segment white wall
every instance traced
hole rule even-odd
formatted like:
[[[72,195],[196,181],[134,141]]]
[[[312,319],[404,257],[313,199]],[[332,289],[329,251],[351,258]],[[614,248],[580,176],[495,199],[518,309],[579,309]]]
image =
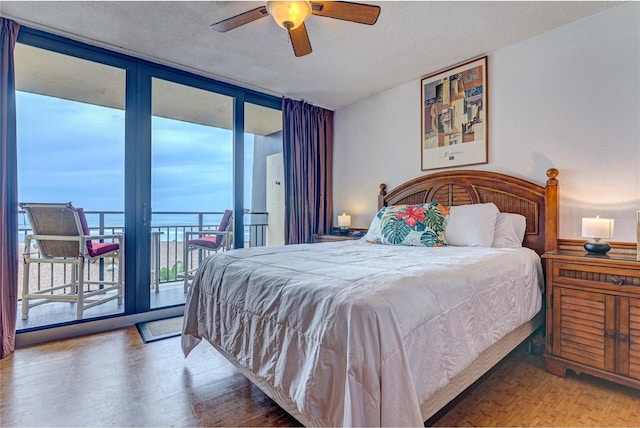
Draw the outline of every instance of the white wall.
[[[488,54],[489,163],[460,169],[482,169],[509,174],[542,184],[546,181],[546,170],[552,166],[560,170],[560,238],[580,238],[581,217],[599,215],[616,219],[614,241],[636,242],[635,218],[640,206],[640,2],[631,2]],[[353,227],[366,227],[377,210],[377,191],[380,183],[386,183],[390,189],[411,178],[434,171],[421,171],[420,144],[420,78],[341,109],[335,112],[334,197],[335,216],[343,211],[351,214]],[[424,70],[426,75],[438,70]]]

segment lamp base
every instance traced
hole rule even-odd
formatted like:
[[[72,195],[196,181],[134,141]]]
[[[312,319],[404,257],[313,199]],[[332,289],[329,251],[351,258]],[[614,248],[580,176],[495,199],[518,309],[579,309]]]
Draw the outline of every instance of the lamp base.
[[[597,240],[587,241],[584,243],[584,247],[589,253],[598,254],[605,254],[611,249],[610,244],[602,240],[596,239]]]
[[[340,229],[339,227],[339,234],[345,236],[349,234],[349,228],[345,227],[341,227]]]

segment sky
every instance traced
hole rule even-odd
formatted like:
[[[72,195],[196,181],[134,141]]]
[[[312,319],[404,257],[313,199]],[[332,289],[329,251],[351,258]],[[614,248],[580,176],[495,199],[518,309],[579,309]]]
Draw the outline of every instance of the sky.
[[[123,211],[124,204],[124,111],[51,97],[18,91],[16,95],[18,147],[18,193],[20,202],[69,202],[88,211]],[[232,206],[232,131],[157,117],[152,117],[152,211],[221,211]],[[245,174],[251,174],[253,162],[253,135],[245,137]],[[251,180],[245,179],[245,201],[251,201]]]

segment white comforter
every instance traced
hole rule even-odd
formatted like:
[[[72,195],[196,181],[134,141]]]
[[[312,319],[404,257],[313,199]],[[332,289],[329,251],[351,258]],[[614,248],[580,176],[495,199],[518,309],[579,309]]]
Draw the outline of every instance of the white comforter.
[[[188,293],[183,334],[183,349],[186,356],[202,337],[237,359],[237,363],[271,386],[277,394],[291,400],[301,414],[314,424],[332,426],[423,426],[420,404],[467,366],[485,349],[509,332],[532,318],[541,308],[542,271],[539,257],[532,250],[461,247],[421,248],[370,244],[361,240],[236,250],[216,254],[203,262]]]

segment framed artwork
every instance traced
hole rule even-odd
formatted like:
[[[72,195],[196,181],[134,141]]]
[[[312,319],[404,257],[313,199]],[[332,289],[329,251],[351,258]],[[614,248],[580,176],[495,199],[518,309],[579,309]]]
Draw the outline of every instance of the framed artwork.
[[[485,56],[421,79],[421,169],[426,170],[484,163],[488,163],[487,98],[487,57]]]

